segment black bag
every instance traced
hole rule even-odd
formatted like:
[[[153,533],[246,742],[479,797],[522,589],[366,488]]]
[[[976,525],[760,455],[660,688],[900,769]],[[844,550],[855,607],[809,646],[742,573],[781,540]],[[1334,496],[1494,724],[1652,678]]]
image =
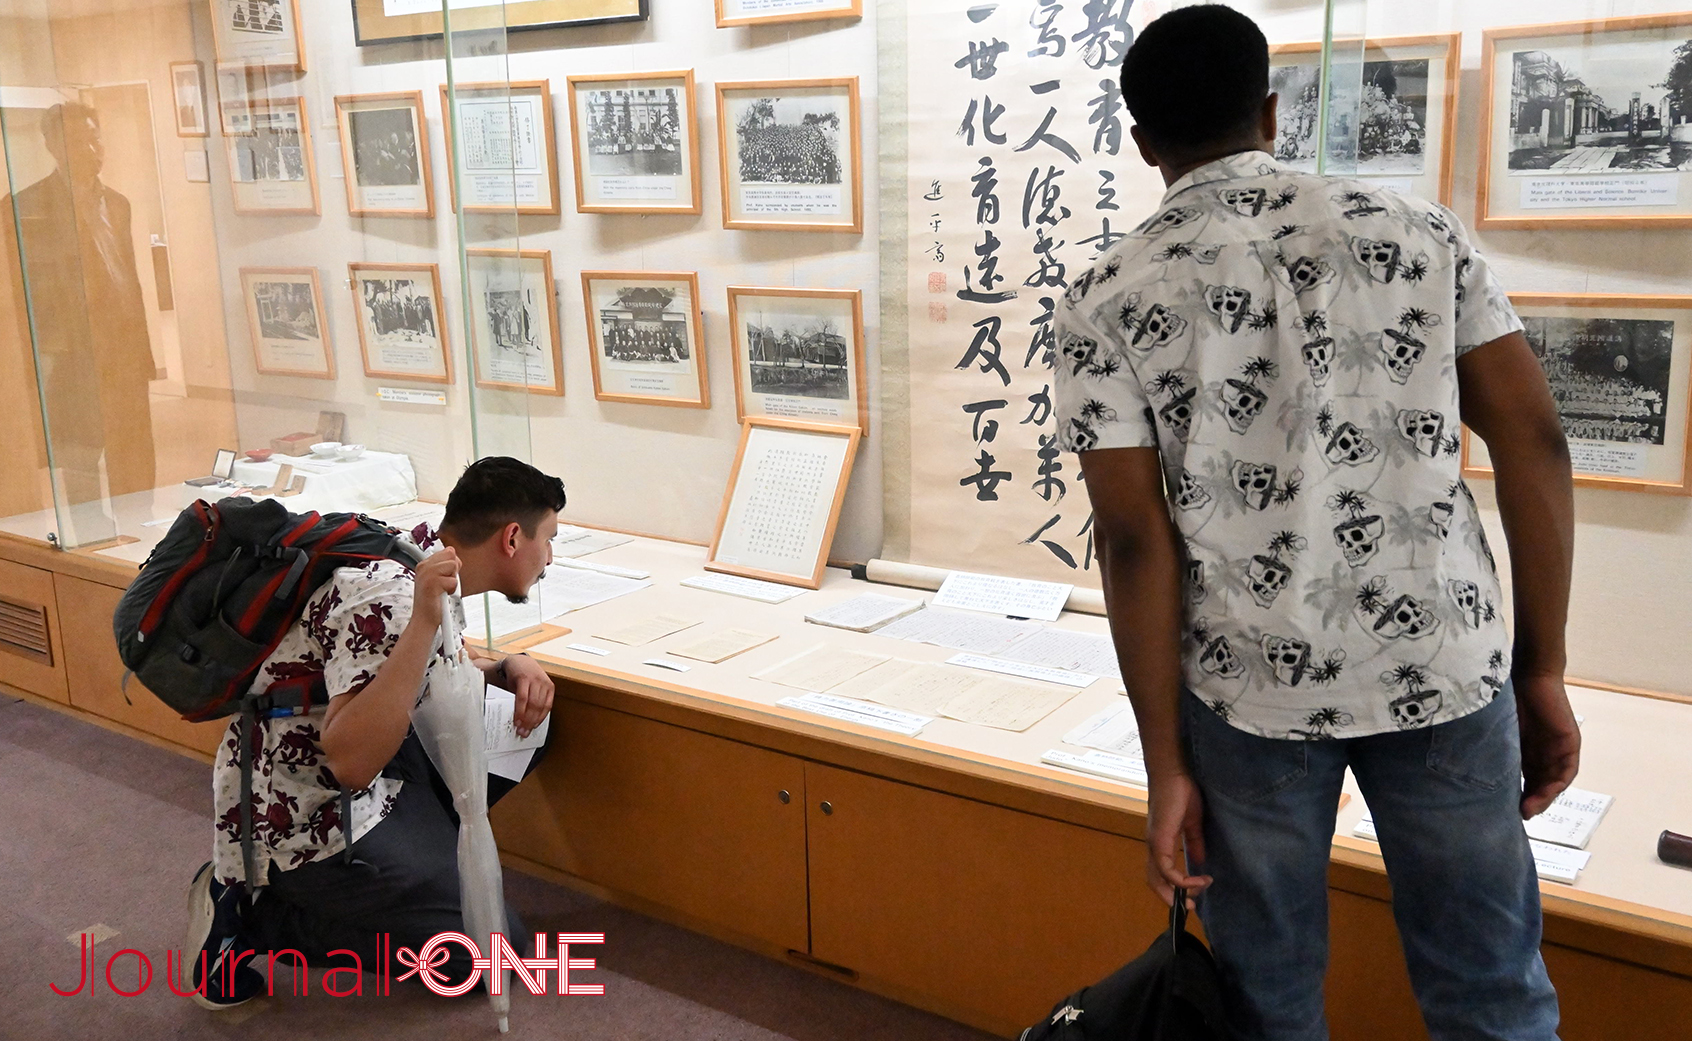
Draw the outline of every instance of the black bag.
[[[1185,931],[1186,913],[1184,894],[1178,891],[1170,913],[1170,927],[1143,954],[1098,983],[1082,989],[1054,1007],[1051,1015],[1021,1033],[1019,1041],[1223,1041],[1227,1038],[1218,970],[1209,950],[1199,938]]]
[[[281,680],[256,699],[248,693],[258,670],[299,617],[307,600],[337,569],[389,558],[413,568],[422,555],[394,529],[362,514],[290,514],[278,500],[230,497],[211,505],[201,499],[185,509],[147,559],[114,611],[113,626],[120,657],[130,673],[187,721],[204,721],[239,713],[242,780],[241,835],[249,890],[262,883],[253,879],[251,765],[257,715],[303,711],[327,700],[322,672]],[[342,792],[342,819],[346,821],[350,793]]]

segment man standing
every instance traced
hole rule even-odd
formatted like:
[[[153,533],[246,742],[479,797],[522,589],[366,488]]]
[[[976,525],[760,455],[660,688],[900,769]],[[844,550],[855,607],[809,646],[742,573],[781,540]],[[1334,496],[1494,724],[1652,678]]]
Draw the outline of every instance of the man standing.
[[[1111,626],[1144,743],[1149,778],[1148,881],[1167,902],[1181,888],[1195,901],[1222,969],[1231,1024],[1241,1039],[1323,1039],[1327,924],[1326,870],[1343,775],[1349,765],[1375,818],[1414,989],[1433,1038],[1554,1039],[1558,1005],[1539,953],[1541,920],[1536,872],[1521,821],[1540,812],[1576,775],[1580,737],[1563,689],[1564,633],[1572,557],[1572,492],[1567,448],[1544,376],[1498,283],[1450,210],[1366,184],[1296,172],[1273,161],[1277,99],[1269,93],[1267,41],[1251,20],[1221,5],[1182,7],[1147,26],[1123,62],[1122,87],[1141,154],[1169,186],[1158,212],[1075,281],[1058,316],[1057,403],[1064,447],[1078,452],[1096,514],[1099,555]],[[1460,421],[1488,444],[1514,579],[1514,640],[1506,630],[1495,563],[1459,465]]]

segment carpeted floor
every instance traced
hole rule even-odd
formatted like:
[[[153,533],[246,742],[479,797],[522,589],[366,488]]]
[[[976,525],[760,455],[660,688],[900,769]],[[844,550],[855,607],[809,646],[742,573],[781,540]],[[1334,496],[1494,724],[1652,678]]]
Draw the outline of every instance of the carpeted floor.
[[[400,983],[388,997],[333,998],[322,994],[314,970],[310,997],[281,996],[264,997],[229,1012],[209,1013],[170,993],[164,982],[164,953],[183,944],[185,886],[210,853],[210,767],[29,703],[0,695],[0,1038],[147,1040],[157,1038],[301,1039],[464,1038],[497,1036],[485,998],[446,999]],[[605,932],[608,942],[597,951],[604,997],[536,997],[521,991],[513,996],[510,1038],[796,1041],[979,1041],[988,1035],[517,873],[506,871],[506,896],[533,930]],[[105,985],[104,968],[111,954],[126,947],[144,951],[154,962],[152,986],[137,997],[120,997]],[[71,998],[58,996],[48,987],[75,988],[78,978],[76,933],[92,929],[101,937],[95,949],[96,985]],[[128,955],[114,969],[113,982],[129,991],[139,982],[137,959]]]

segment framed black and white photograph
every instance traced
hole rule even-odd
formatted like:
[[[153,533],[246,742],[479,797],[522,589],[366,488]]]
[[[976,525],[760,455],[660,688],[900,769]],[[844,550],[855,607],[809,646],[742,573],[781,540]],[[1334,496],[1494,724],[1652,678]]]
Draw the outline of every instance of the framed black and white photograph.
[[[765,417],[854,425],[868,433],[868,408],[865,379],[861,290],[793,289],[732,286],[728,288],[738,418]]]
[[[1484,114],[1479,224],[1486,228],[1593,227],[1692,227],[1692,12],[1677,14],[1494,29],[1484,32],[1483,75],[1488,103]]]
[[[633,272],[585,271],[582,280],[596,397],[600,400],[700,408],[709,408],[708,380],[696,273],[688,272]]]
[[[206,137],[210,135],[203,70],[203,65],[197,61],[178,61],[169,65],[177,137]]]
[[[649,0],[475,0],[454,0],[452,7],[452,28],[454,35],[474,33],[519,31],[645,20],[649,12]],[[354,37],[357,46],[443,37],[442,0],[352,0]]]
[[[1331,66],[1328,105],[1327,159],[1322,168],[1326,174],[1358,178],[1449,206],[1453,182],[1457,94],[1460,66],[1460,33],[1430,36],[1371,39],[1364,41],[1361,64],[1347,56],[1336,56]],[[1297,169],[1317,172],[1318,125],[1321,109],[1321,43],[1301,43],[1272,47],[1271,90],[1279,96],[1275,158]]]
[[[366,376],[446,384],[452,381],[449,340],[443,309],[438,266],[376,263],[350,263],[349,274]]]
[[[306,72],[298,0],[208,0],[216,58],[219,64],[232,64],[245,66],[287,68],[301,73]]]
[[[317,268],[311,267],[252,268],[241,268],[239,272],[257,371],[262,374],[334,379],[335,370]]]
[[[632,74],[618,77],[571,76],[568,83],[577,211],[584,212],[670,213],[694,214],[701,213],[701,188],[698,170],[698,141],[692,69]]]
[[[1576,484],[1688,495],[1688,435],[1689,371],[1692,367],[1692,296],[1652,296],[1520,294],[1510,297],[1523,321],[1525,336],[1544,369],[1569,444]],[[1485,444],[1464,431],[1464,474],[1490,478],[1492,471]]]
[[[365,95],[347,95],[335,97],[337,120],[349,213],[354,216],[434,217],[431,170],[422,92],[414,91]]]
[[[296,97],[247,102],[225,116],[236,130],[226,141],[235,213],[252,215],[317,215],[320,211],[318,183],[304,99]]]
[[[718,83],[716,87],[725,229],[789,230],[862,231],[861,166],[857,77],[828,79]]]
[[[862,17],[862,0],[716,0],[716,23],[719,28],[758,24],[767,24],[843,18]]]
[[[446,85],[440,87],[448,156],[456,155],[458,162],[447,164],[454,211],[529,214],[559,214],[559,196],[553,112],[549,80],[458,84],[450,97]]]
[[[563,395],[561,356],[550,251],[534,250],[466,249],[471,313],[470,325],[477,386],[553,395]]]

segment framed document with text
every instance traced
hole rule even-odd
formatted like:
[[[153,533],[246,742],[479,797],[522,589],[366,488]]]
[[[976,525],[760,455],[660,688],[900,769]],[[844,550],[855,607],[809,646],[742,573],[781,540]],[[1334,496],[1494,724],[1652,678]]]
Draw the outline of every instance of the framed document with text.
[[[860,291],[729,286],[728,299],[738,418],[769,417],[855,426],[868,433],[868,413]]]
[[[1692,227],[1692,34],[1692,11],[1684,13],[1490,29],[1483,33],[1482,82],[1485,88],[1479,185],[1479,226],[1487,229]]]
[[[858,428],[754,418],[743,422],[741,439],[705,569],[814,589],[819,588],[861,434]]]
[[[408,92],[337,96],[335,103],[349,213],[357,217],[374,216],[432,218],[434,214],[431,170],[422,92]]]
[[[320,210],[317,175],[304,99],[299,97],[253,101],[238,105],[224,117],[233,128],[226,140],[235,213],[246,215],[318,215]]]
[[[235,64],[251,67],[287,68],[302,73],[306,72],[298,0],[208,0],[216,59],[219,64]]]
[[[451,0],[452,27],[455,37],[464,34],[529,30],[643,20],[648,17],[648,0]],[[440,37],[444,36],[443,0],[352,0],[354,38],[358,46]]]
[[[862,17],[862,0],[716,0],[716,24],[720,28],[757,24],[767,24],[852,17]]]
[[[317,268],[313,267],[261,268],[241,268],[239,273],[257,371],[262,374],[334,379],[335,369]]]
[[[815,230],[859,233],[863,230],[858,83],[857,77],[831,79],[736,82],[721,82],[716,85],[724,228],[759,230]]]
[[[1692,494],[1688,468],[1692,458],[1688,418],[1692,397],[1692,296],[1660,296],[1512,294],[1510,298],[1524,324],[1526,338],[1545,371],[1569,446],[1576,485],[1683,495]],[[1485,443],[1463,428],[1463,474],[1489,478],[1494,474]]]
[[[703,408],[709,407],[709,392],[696,273],[688,272],[625,272],[589,271],[581,273],[596,398],[608,401]]]
[[[618,76],[572,76],[567,80],[577,212],[675,213],[696,214],[702,212],[693,72],[689,70],[641,73]]]
[[[471,315],[470,326],[477,386],[553,395],[563,395],[561,358],[550,250],[470,249],[466,251]]]
[[[374,263],[350,263],[349,273],[366,376],[449,384],[452,379],[449,340],[444,320],[438,266]]]
[[[461,204],[467,212],[559,214],[559,203],[555,137],[549,80],[459,84],[450,98],[445,84],[440,87],[452,201],[455,212]]]

